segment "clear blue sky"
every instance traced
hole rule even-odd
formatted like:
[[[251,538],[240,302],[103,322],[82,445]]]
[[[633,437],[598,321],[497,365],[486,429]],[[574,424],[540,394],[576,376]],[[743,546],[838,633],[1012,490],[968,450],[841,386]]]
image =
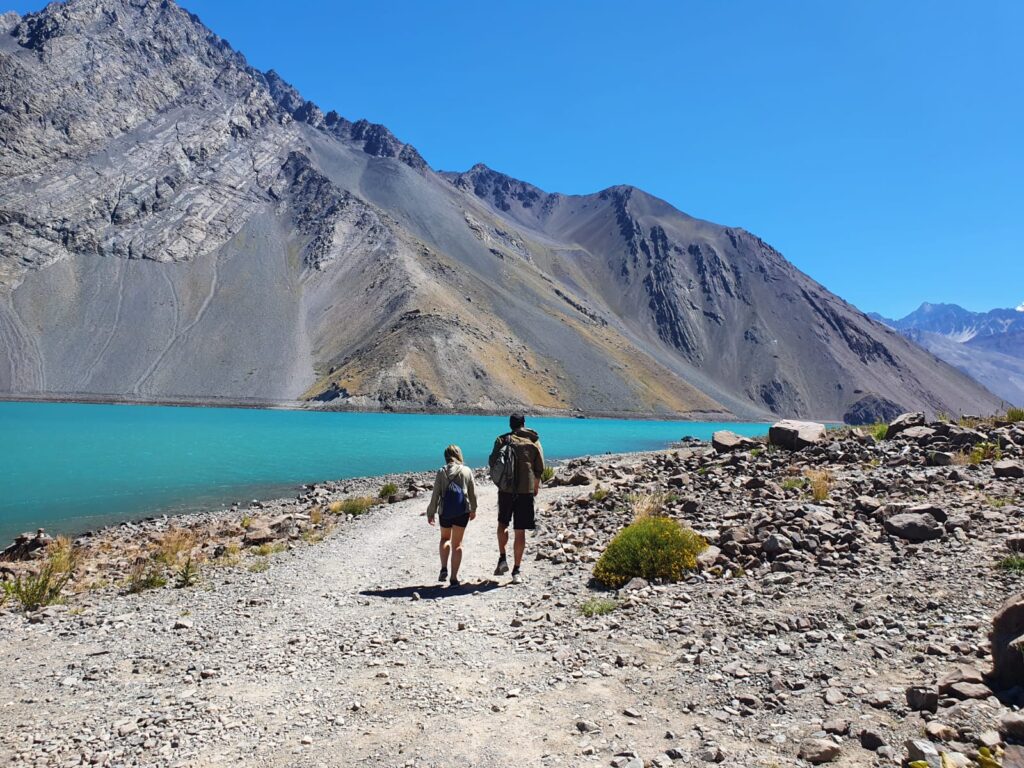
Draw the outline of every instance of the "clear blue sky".
[[[621,183],[637,185],[695,216],[749,229],[773,244],[801,269],[863,309],[900,317],[924,301],[951,301],[976,310],[1021,304],[1024,293],[1024,2],[894,2],[890,0],[698,2],[519,0],[504,2],[394,0],[385,4],[328,0],[181,0],[260,69],[273,68],[324,109],[383,123],[418,148],[433,168],[462,171],[478,161],[551,191],[586,193]],[[40,6],[18,1],[20,11]]]

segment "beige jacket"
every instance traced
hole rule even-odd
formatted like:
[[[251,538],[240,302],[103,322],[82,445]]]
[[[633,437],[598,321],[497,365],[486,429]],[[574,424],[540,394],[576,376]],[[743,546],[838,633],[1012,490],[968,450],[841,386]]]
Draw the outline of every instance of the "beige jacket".
[[[467,503],[467,512],[475,513],[477,509],[477,501],[473,473],[471,469],[463,464],[456,462],[450,462],[444,467],[439,469],[435,478],[432,495],[427,510],[427,519],[432,522],[438,512],[449,484],[453,480],[458,482],[464,487]]]

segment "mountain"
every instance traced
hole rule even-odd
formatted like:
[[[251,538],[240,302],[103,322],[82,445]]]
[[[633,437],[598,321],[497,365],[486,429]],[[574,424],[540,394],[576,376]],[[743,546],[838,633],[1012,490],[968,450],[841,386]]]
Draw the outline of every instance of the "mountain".
[[[536,411],[766,418],[773,414],[827,418],[870,418],[897,409],[991,412],[1002,402],[973,381],[830,293],[750,232],[695,219],[634,187],[617,186],[589,195],[552,194],[478,164],[464,173],[436,173],[418,152],[382,126],[326,113],[273,73],[257,71],[195,17],[168,0],[71,0],[23,17],[0,16],[0,340],[0,393],[53,397],[101,396],[139,400],[308,401],[338,407],[500,410],[522,405]]]
[[[1024,305],[1015,309],[996,309],[986,312],[972,312],[954,304],[939,304],[923,303],[917,310],[898,320],[887,319],[872,312],[872,317],[894,328],[941,359],[965,372],[993,392],[1014,405],[1024,405]]]
[[[917,330],[904,331],[906,336],[943,360],[965,372],[992,392],[1014,405],[1024,407],[1024,357],[1009,355],[992,348],[959,342],[940,334]],[[983,338],[999,339],[1005,337],[991,336]]]
[[[972,312],[954,304],[933,304],[925,302],[916,310],[899,320],[883,320],[887,324],[901,331],[913,330],[937,334],[958,342],[970,344],[980,342],[980,346],[986,346],[984,339],[1024,333],[1024,309],[994,309],[987,312]]]

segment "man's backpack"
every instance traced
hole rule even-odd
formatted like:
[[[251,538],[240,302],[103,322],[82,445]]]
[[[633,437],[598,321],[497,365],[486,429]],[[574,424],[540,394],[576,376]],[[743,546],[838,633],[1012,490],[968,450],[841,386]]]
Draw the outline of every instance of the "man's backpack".
[[[452,520],[466,514],[466,495],[465,490],[459,482],[449,475],[448,480],[448,485],[444,495],[440,517],[442,521]]]
[[[513,493],[516,491],[517,469],[517,458],[512,444],[511,435],[506,435],[500,448],[494,463],[490,468],[490,478],[501,492]]]

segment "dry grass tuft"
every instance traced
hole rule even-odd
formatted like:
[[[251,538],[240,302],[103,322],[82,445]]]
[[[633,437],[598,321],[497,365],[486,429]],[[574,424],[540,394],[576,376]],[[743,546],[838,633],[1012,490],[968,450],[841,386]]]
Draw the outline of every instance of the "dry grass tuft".
[[[188,556],[196,544],[196,533],[186,528],[174,527],[168,530],[157,538],[154,549],[153,559],[169,567],[176,567],[183,556]]]
[[[832,479],[828,472],[823,470],[809,470],[804,471],[809,485],[812,497],[816,501],[822,501],[828,498],[831,488],[831,483]]]

